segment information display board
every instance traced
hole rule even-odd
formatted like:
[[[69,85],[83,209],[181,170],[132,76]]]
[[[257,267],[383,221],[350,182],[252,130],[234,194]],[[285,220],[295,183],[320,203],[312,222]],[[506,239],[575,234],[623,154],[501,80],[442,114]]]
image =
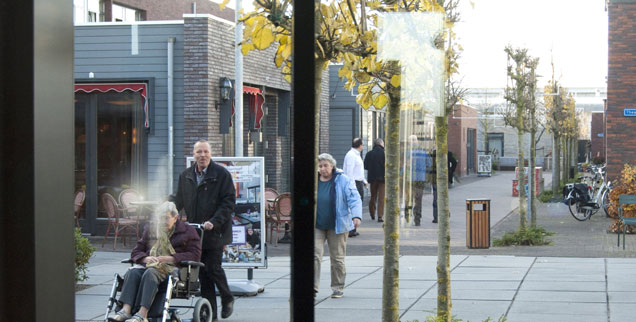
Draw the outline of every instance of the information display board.
[[[478,176],[491,176],[492,170],[492,156],[490,155],[478,155]]]
[[[215,157],[211,160],[224,167],[231,173],[236,192],[236,202],[234,211],[232,215],[233,227],[233,242],[225,247],[222,261],[223,267],[266,267],[265,244],[265,218],[264,214],[265,208],[264,192],[265,186],[264,177],[264,157]]]

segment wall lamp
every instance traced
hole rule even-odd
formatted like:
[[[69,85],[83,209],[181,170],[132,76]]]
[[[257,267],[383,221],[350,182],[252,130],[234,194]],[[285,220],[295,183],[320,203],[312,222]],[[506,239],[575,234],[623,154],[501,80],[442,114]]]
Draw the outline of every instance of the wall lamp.
[[[230,99],[231,95],[232,85],[231,80],[226,77],[222,77],[221,76],[219,85],[220,89],[220,96],[222,101],[224,102]]]

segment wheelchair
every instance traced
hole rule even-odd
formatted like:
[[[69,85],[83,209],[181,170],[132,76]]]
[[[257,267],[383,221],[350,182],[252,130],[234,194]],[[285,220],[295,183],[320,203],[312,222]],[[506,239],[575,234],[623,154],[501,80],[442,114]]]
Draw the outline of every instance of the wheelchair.
[[[198,279],[199,271],[205,264],[193,261],[184,261],[177,264],[177,268],[174,273],[168,276],[158,287],[158,291],[148,312],[148,320],[151,322],[181,322],[182,320],[179,316],[179,308],[193,309],[193,322],[211,322],[213,313],[210,302],[201,296],[200,289],[200,283]],[[112,286],[105,315],[103,320],[108,321],[108,315],[112,312],[118,312],[123,307],[123,303],[117,300],[117,293],[121,292],[124,280],[121,275],[115,273],[115,279]],[[182,299],[189,300],[194,297],[199,297],[194,306],[177,306],[170,303],[172,299]],[[195,224],[189,224],[196,229],[202,241],[203,237],[203,230],[201,225]],[[130,259],[121,260],[121,263],[134,264]]]

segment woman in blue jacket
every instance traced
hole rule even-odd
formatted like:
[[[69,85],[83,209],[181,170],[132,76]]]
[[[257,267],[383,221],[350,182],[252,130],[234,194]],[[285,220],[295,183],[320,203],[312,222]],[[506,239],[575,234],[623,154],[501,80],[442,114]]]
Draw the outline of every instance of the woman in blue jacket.
[[[315,269],[314,286],[315,293],[319,291],[321,263],[324,251],[324,243],[327,242],[329,248],[331,267],[331,278],[332,298],[342,298],[344,289],[346,272],[345,264],[347,233],[361,224],[362,212],[362,203],[354,181],[345,175],[342,170],[336,169],[336,161],[331,155],[325,153],[318,156],[319,170],[315,240],[314,265]]]

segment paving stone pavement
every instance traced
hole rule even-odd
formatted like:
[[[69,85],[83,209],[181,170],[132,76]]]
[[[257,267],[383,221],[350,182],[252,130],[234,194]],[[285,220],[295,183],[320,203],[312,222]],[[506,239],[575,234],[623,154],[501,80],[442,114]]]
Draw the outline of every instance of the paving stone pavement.
[[[539,204],[537,224],[554,233],[553,245],[532,247],[491,247],[487,249],[468,249],[465,245],[465,198],[491,198],[491,234],[494,239],[518,227],[519,217],[514,211],[517,207],[516,200],[510,196],[512,172],[500,172],[492,177],[467,177],[450,189],[451,217],[451,280],[453,313],[458,319],[476,321],[504,316],[510,321],[634,321],[632,310],[636,304],[636,236],[628,235],[626,250],[616,247],[616,234],[608,233],[607,228],[612,221],[601,211],[584,223],[572,219],[564,203]],[[331,300],[329,283],[330,273],[328,256],[323,259],[320,290],[315,305],[316,321],[350,320],[355,321],[381,321],[382,248],[382,224],[371,221],[365,206],[364,220],[359,236],[348,240],[347,281],[344,298]],[[423,321],[427,315],[434,314],[436,303],[436,280],[437,228],[428,219],[419,228],[404,222],[401,229],[400,288],[400,307],[401,321]],[[265,292],[253,297],[242,297],[237,300],[234,313],[227,321],[288,321],[290,276],[289,244],[269,248],[268,268],[254,270],[254,280],[265,286]],[[76,317],[78,321],[103,319],[107,298],[115,271],[122,274],[127,267],[119,262],[131,249],[119,249],[116,253],[100,248],[89,264],[89,279],[82,283],[93,286],[76,293]],[[240,270],[227,270],[230,279],[244,279],[247,272]],[[425,195],[423,213],[425,218],[431,214],[430,195]],[[184,317],[191,317],[192,312],[183,311]],[[546,186],[549,187],[549,173],[546,173]],[[92,238],[94,243],[102,244],[100,239]]]

